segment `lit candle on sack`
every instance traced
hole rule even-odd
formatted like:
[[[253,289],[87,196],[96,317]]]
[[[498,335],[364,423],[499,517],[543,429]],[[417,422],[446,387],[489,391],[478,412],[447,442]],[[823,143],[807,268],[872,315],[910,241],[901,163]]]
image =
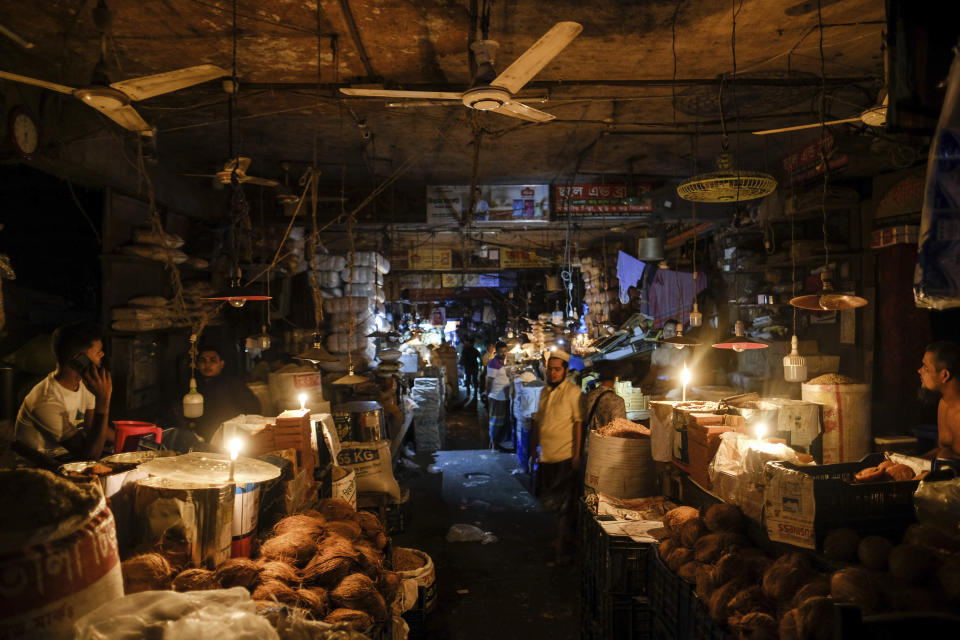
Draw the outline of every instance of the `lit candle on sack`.
[[[308,397],[306,393],[299,394],[300,409],[301,411],[305,410],[305,406],[307,398]]]
[[[767,432],[768,428],[765,422],[760,422],[755,425],[754,430],[757,440],[762,441],[765,439]]]
[[[691,375],[685,363],[684,363],[681,375],[682,387],[682,401],[686,402],[686,390],[687,386],[691,379]]]
[[[235,463],[241,448],[241,440],[238,438],[234,438],[230,440],[228,447],[230,455],[229,482],[234,482],[235,470]]]

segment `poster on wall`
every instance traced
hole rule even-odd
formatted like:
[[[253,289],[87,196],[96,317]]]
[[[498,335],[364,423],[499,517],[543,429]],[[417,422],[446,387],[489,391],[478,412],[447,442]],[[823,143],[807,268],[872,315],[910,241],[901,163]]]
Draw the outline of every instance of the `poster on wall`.
[[[434,307],[431,312],[430,318],[432,326],[436,326],[440,327],[445,326],[446,322],[446,311],[445,307]]]
[[[654,183],[628,184],[556,184],[554,191],[555,200],[554,209],[557,218],[564,218],[568,216],[585,217],[603,217],[612,218],[647,213],[653,210],[652,199],[649,194],[653,191]]]
[[[431,270],[447,270],[451,268],[452,264],[452,250],[422,249],[410,250],[408,256],[408,264],[410,269]]]
[[[550,214],[548,185],[477,185],[477,191],[472,218],[473,223],[494,225],[519,223],[546,222]],[[440,186],[427,186],[427,222],[434,225],[459,225],[463,219],[463,211],[469,207],[470,199],[470,185]]]
[[[540,256],[535,251],[508,248],[504,248],[500,253],[500,268],[540,268],[552,266],[553,261],[546,257]]]

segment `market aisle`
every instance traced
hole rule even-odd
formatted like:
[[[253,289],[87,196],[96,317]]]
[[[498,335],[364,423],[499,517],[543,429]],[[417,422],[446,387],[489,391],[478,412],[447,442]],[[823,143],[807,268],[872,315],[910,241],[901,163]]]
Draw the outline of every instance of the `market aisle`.
[[[485,415],[478,416],[471,405],[447,416],[448,432],[447,446],[458,449],[415,456],[422,470],[403,481],[411,490],[411,520],[404,533],[394,536],[394,545],[419,548],[430,554],[436,564],[438,592],[437,609],[427,617],[428,638],[459,640],[547,638],[554,640],[572,639],[579,636],[578,575],[576,566],[560,567],[547,566],[552,559],[553,518],[541,510],[525,487],[530,483],[525,476],[513,473],[518,469],[515,455],[491,452],[481,448],[485,443]],[[451,524],[472,524],[497,536],[496,543],[449,543],[444,539]]]

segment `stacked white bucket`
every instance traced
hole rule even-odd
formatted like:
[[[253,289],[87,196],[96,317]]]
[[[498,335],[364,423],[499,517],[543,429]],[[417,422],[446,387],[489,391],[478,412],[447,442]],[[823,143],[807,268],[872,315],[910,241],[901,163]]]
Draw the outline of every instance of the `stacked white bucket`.
[[[325,342],[327,350],[338,356],[352,352],[355,365],[373,362],[375,358],[375,341],[367,336],[377,330],[376,315],[384,313],[385,296],[383,286],[384,275],[390,271],[389,262],[377,252],[366,251],[343,255],[321,255],[314,259],[314,276],[318,281],[324,300],[324,310],[329,332]]]
[[[417,450],[422,451],[436,451],[443,448],[445,436],[442,381],[440,378],[420,377],[415,380],[411,395],[412,399],[417,405],[414,414],[414,434]]]

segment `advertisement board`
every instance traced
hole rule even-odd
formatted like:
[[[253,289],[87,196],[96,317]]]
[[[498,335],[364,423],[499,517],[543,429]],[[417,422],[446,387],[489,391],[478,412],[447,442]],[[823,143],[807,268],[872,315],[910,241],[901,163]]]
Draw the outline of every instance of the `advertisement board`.
[[[550,217],[549,185],[477,185],[477,192],[471,221],[480,225],[491,225],[538,222],[546,222]],[[470,185],[427,186],[427,222],[434,225],[460,225],[464,217],[463,213],[470,205]]]

